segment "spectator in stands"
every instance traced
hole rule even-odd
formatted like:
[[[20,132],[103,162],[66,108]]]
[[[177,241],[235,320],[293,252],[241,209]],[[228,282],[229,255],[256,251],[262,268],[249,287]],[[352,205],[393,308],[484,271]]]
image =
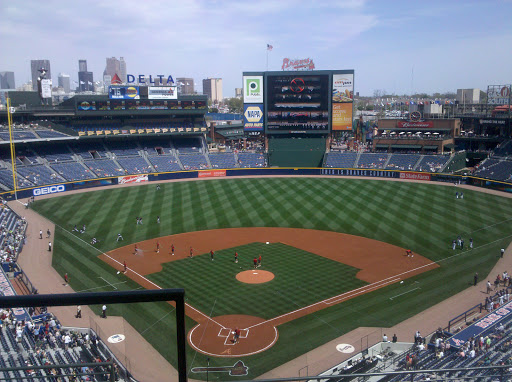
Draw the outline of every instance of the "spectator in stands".
[[[397,336],[395,333],[392,338],[392,342],[395,343],[397,343]]]
[[[382,342],[389,342],[388,338],[386,334],[384,334],[383,337]]]

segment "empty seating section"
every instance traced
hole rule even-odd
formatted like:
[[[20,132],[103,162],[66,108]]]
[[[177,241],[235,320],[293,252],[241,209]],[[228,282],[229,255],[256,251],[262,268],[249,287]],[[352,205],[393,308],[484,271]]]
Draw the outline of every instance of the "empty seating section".
[[[113,160],[107,159],[102,160],[94,160],[84,161],[84,164],[96,174],[100,178],[106,177],[119,176],[124,174],[124,170],[119,167]]]
[[[72,152],[64,145],[54,145],[50,146],[38,146],[35,150],[39,156],[44,158],[51,162],[68,161],[72,160]]]
[[[180,153],[179,158],[185,170],[193,170],[204,169],[209,168],[206,157],[202,154],[181,154]]]
[[[139,148],[137,142],[131,141],[111,141],[106,144],[109,151],[117,156],[127,156],[138,155]]]
[[[140,142],[141,147],[142,146],[149,156],[162,155],[169,154],[171,151],[171,147],[169,139],[151,139],[145,140]]]
[[[512,161],[508,160],[502,160],[501,158],[493,157],[485,160],[480,164],[477,170],[473,175],[484,178],[488,178],[503,181],[510,181],[512,177]]]
[[[212,168],[236,168],[237,166],[236,160],[234,154],[232,153],[210,153],[209,156],[210,162],[212,166]]]
[[[183,139],[175,140],[173,141],[174,145],[180,154],[193,153],[200,153],[201,151],[201,147],[202,147],[200,139],[195,138],[191,138],[189,139]]]
[[[89,170],[84,168],[82,164],[75,162],[70,162],[68,163],[57,163],[51,164],[51,168],[55,170],[59,174],[67,180],[69,181],[89,179],[93,179],[97,176]]]
[[[77,143],[70,144],[74,152],[85,160],[94,158],[98,159],[102,157],[106,157],[105,148],[101,142],[80,142],[79,144]]]
[[[383,169],[385,165],[388,158],[389,154],[385,153],[362,153],[357,164],[356,168],[368,168]]]
[[[425,155],[417,166],[415,170],[417,171],[432,172],[439,172],[446,164],[450,158],[450,155]]]
[[[35,130],[36,134],[41,138],[65,138],[70,136],[63,133],[52,130]]]
[[[393,154],[390,159],[385,169],[408,170],[412,170],[420,158],[421,156],[418,154]]]
[[[157,172],[164,172],[181,171],[182,169],[179,164],[175,156],[173,155],[160,155],[158,156],[151,156],[148,158],[154,167]]]
[[[13,140],[23,140],[38,139],[34,133],[30,131],[18,130],[13,130],[12,132],[12,136]],[[5,141],[10,141],[10,136],[9,131],[0,131],[0,138]]]
[[[153,172],[153,171],[144,158],[140,157],[127,157],[123,158],[117,158],[117,161],[124,169],[125,174],[145,174]]]
[[[62,178],[59,177],[56,172],[43,165],[35,165],[31,166],[25,166],[17,168],[17,172],[27,179],[32,182],[36,185],[41,185],[58,183],[62,182]]]
[[[24,164],[30,165],[36,163],[37,163],[37,155],[31,150],[27,148],[20,147],[16,147],[16,151],[15,151],[17,159],[19,159],[16,164],[20,164],[18,163],[21,162]],[[10,164],[10,160],[9,158],[9,162]]]
[[[348,152],[344,153],[340,152],[328,152],[326,160],[325,167],[338,168],[353,168],[358,154],[356,153]]]
[[[11,189],[15,188],[12,186],[14,185],[13,181],[12,172],[10,169],[0,169],[0,182],[9,188]],[[17,183],[17,187],[20,188],[26,188],[34,185],[29,181],[26,180],[22,177],[18,176],[16,177]]]
[[[240,151],[237,155],[238,157],[239,167],[244,168],[266,167],[266,162],[265,155],[262,153],[240,153]]]

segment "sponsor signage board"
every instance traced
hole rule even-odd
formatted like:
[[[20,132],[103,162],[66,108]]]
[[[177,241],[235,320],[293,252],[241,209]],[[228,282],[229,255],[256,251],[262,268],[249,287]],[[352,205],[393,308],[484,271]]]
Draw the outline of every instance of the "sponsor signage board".
[[[177,88],[176,86],[160,86],[156,87],[148,87],[148,99],[172,99],[176,100],[178,95]]]
[[[52,80],[50,79],[42,79],[41,82],[41,97],[44,98],[52,98]]]
[[[140,183],[144,182],[148,182],[148,175],[133,175],[131,176],[127,176],[119,177],[118,180],[118,184]]]
[[[503,105],[509,105],[511,98],[511,85],[499,85],[495,86],[489,86],[487,94],[488,104]]]
[[[33,195],[35,196],[39,196],[44,195],[57,193],[64,192],[66,189],[65,185],[58,185],[54,186],[50,186],[37,188],[33,189]]]
[[[244,104],[244,129],[248,131],[263,131],[264,127],[263,116],[264,116],[263,111],[263,104]]]
[[[212,170],[210,171],[200,171],[198,172],[198,176],[199,178],[208,177],[225,177],[226,175],[226,170]]]
[[[164,76],[166,75],[154,75],[156,76],[151,75],[147,76],[142,74],[136,75],[131,74],[127,74],[127,84],[133,84],[137,83],[140,85],[145,85],[147,86],[159,84],[160,85],[169,86],[174,85],[174,80],[172,75]]]
[[[263,104],[263,76],[243,76],[243,85],[244,103],[254,103]]]
[[[353,103],[332,103],[332,129],[337,131],[342,130],[352,130],[352,111]]]
[[[139,87],[135,86],[109,86],[109,98],[112,99],[140,99]]]
[[[501,125],[506,125],[507,120],[501,119],[480,119],[480,124],[484,124]]]
[[[430,181],[431,179],[431,175],[429,174],[424,173],[408,172],[401,172],[400,175],[400,179],[419,180]]]
[[[398,127],[401,128],[433,128],[433,121],[400,121],[402,122],[398,122]]]
[[[348,130],[352,130],[353,110],[354,75],[352,72],[347,74],[333,74],[332,79],[332,120],[332,131]]]

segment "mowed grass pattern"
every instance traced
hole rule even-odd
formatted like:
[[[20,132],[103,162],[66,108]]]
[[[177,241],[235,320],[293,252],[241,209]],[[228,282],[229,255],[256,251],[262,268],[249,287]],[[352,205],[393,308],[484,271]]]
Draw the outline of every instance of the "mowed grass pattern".
[[[216,252],[212,262],[209,253],[164,264],[162,271],[148,276],[150,280],[164,288],[184,288],[187,292],[187,301],[203,312],[213,316],[233,314],[246,314],[269,319],[342,293],[361,287],[367,283],[355,278],[358,269],[307,252],[281,243],[266,244],[262,243],[254,243]],[[245,270],[253,269],[253,258],[262,255],[262,266],[255,271],[264,270],[274,273],[275,279],[263,284],[246,284],[237,280],[235,275]],[[240,256],[238,264],[233,261],[235,250]]]
[[[441,267],[408,280],[404,285],[392,285],[283,325],[279,326],[279,340],[273,348],[259,355],[249,357],[250,379],[359,326],[391,326],[443,300],[469,286],[476,271],[484,278],[498,259],[499,249],[508,246],[512,237],[512,200],[494,195],[464,190],[465,199],[455,199],[456,187],[374,180],[309,178],[256,178],[167,183],[157,192],[154,184],[64,196],[36,202],[33,208],[67,230],[71,230],[74,224],[87,224],[87,233],[77,236],[88,242],[93,237],[100,239],[97,251],[64,231],[56,239],[54,249],[54,265],[61,274],[69,272],[74,290],[105,285],[97,276],[112,275],[112,271],[96,257],[100,252],[146,239],[183,232],[232,227],[292,227],[335,231],[368,237],[410,249],[440,263]],[[215,299],[230,301],[229,296],[222,296],[208,284],[208,274],[191,269],[178,277],[167,280],[169,287],[181,277],[190,278],[190,285],[199,285],[197,289],[187,290],[187,296],[201,299],[206,313],[219,314],[224,307],[214,307]],[[153,308],[124,312],[125,318],[137,328],[160,327],[159,314],[172,321],[168,306],[153,314]],[[149,329],[143,335],[176,366],[175,357],[160,333]],[[451,250],[451,243],[459,234],[463,237],[467,247],[472,236],[475,248],[471,251]],[[401,293],[417,280],[422,289],[393,300],[388,299]],[[189,367],[197,366],[199,357],[189,349]],[[298,283],[294,296],[309,293],[309,289]],[[212,365],[225,365],[225,359],[212,359]],[[135,216],[143,216],[144,225],[135,225]],[[125,240],[121,244],[115,241],[118,232],[122,233]],[[329,284],[336,275],[320,275]],[[161,217],[161,224],[156,224],[156,216]],[[272,314],[259,312],[259,316]]]

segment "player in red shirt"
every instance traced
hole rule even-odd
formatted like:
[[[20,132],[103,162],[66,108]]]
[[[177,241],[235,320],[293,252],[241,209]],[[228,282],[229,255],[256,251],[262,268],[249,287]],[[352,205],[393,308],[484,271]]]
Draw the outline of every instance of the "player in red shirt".
[[[174,255],[175,249],[174,244],[171,244],[171,254]]]
[[[238,341],[240,336],[240,331],[237,327],[234,332],[234,339],[233,341],[235,344],[239,342]]]
[[[193,249],[194,248],[190,247],[190,256],[188,257],[192,258],[193,256]]]
[[[258,267],[262,266],[261,265],[262,257],[263,256],[259,255],[258,262]]]
[[[125,260],[123,263],[124,270],[123,273],[126,273],[127,271],[127,264]]]
[[[158,240],[156,243],[156,252],[159,253],[160,251],[160,245]]]
[[[255,256],[254,260],[253,258],[254,268],[257,268],[257,264],[258,260]]]
[[[234,257],[235,255],[235,263],[238,263],[238,254],[236,251]]]
[[[134,254],[137,254],[138,249],[138,245],[136,243],[134,246]]]
[[[212,250],[210,251],[211,261],[214,261],[214,251]]]

